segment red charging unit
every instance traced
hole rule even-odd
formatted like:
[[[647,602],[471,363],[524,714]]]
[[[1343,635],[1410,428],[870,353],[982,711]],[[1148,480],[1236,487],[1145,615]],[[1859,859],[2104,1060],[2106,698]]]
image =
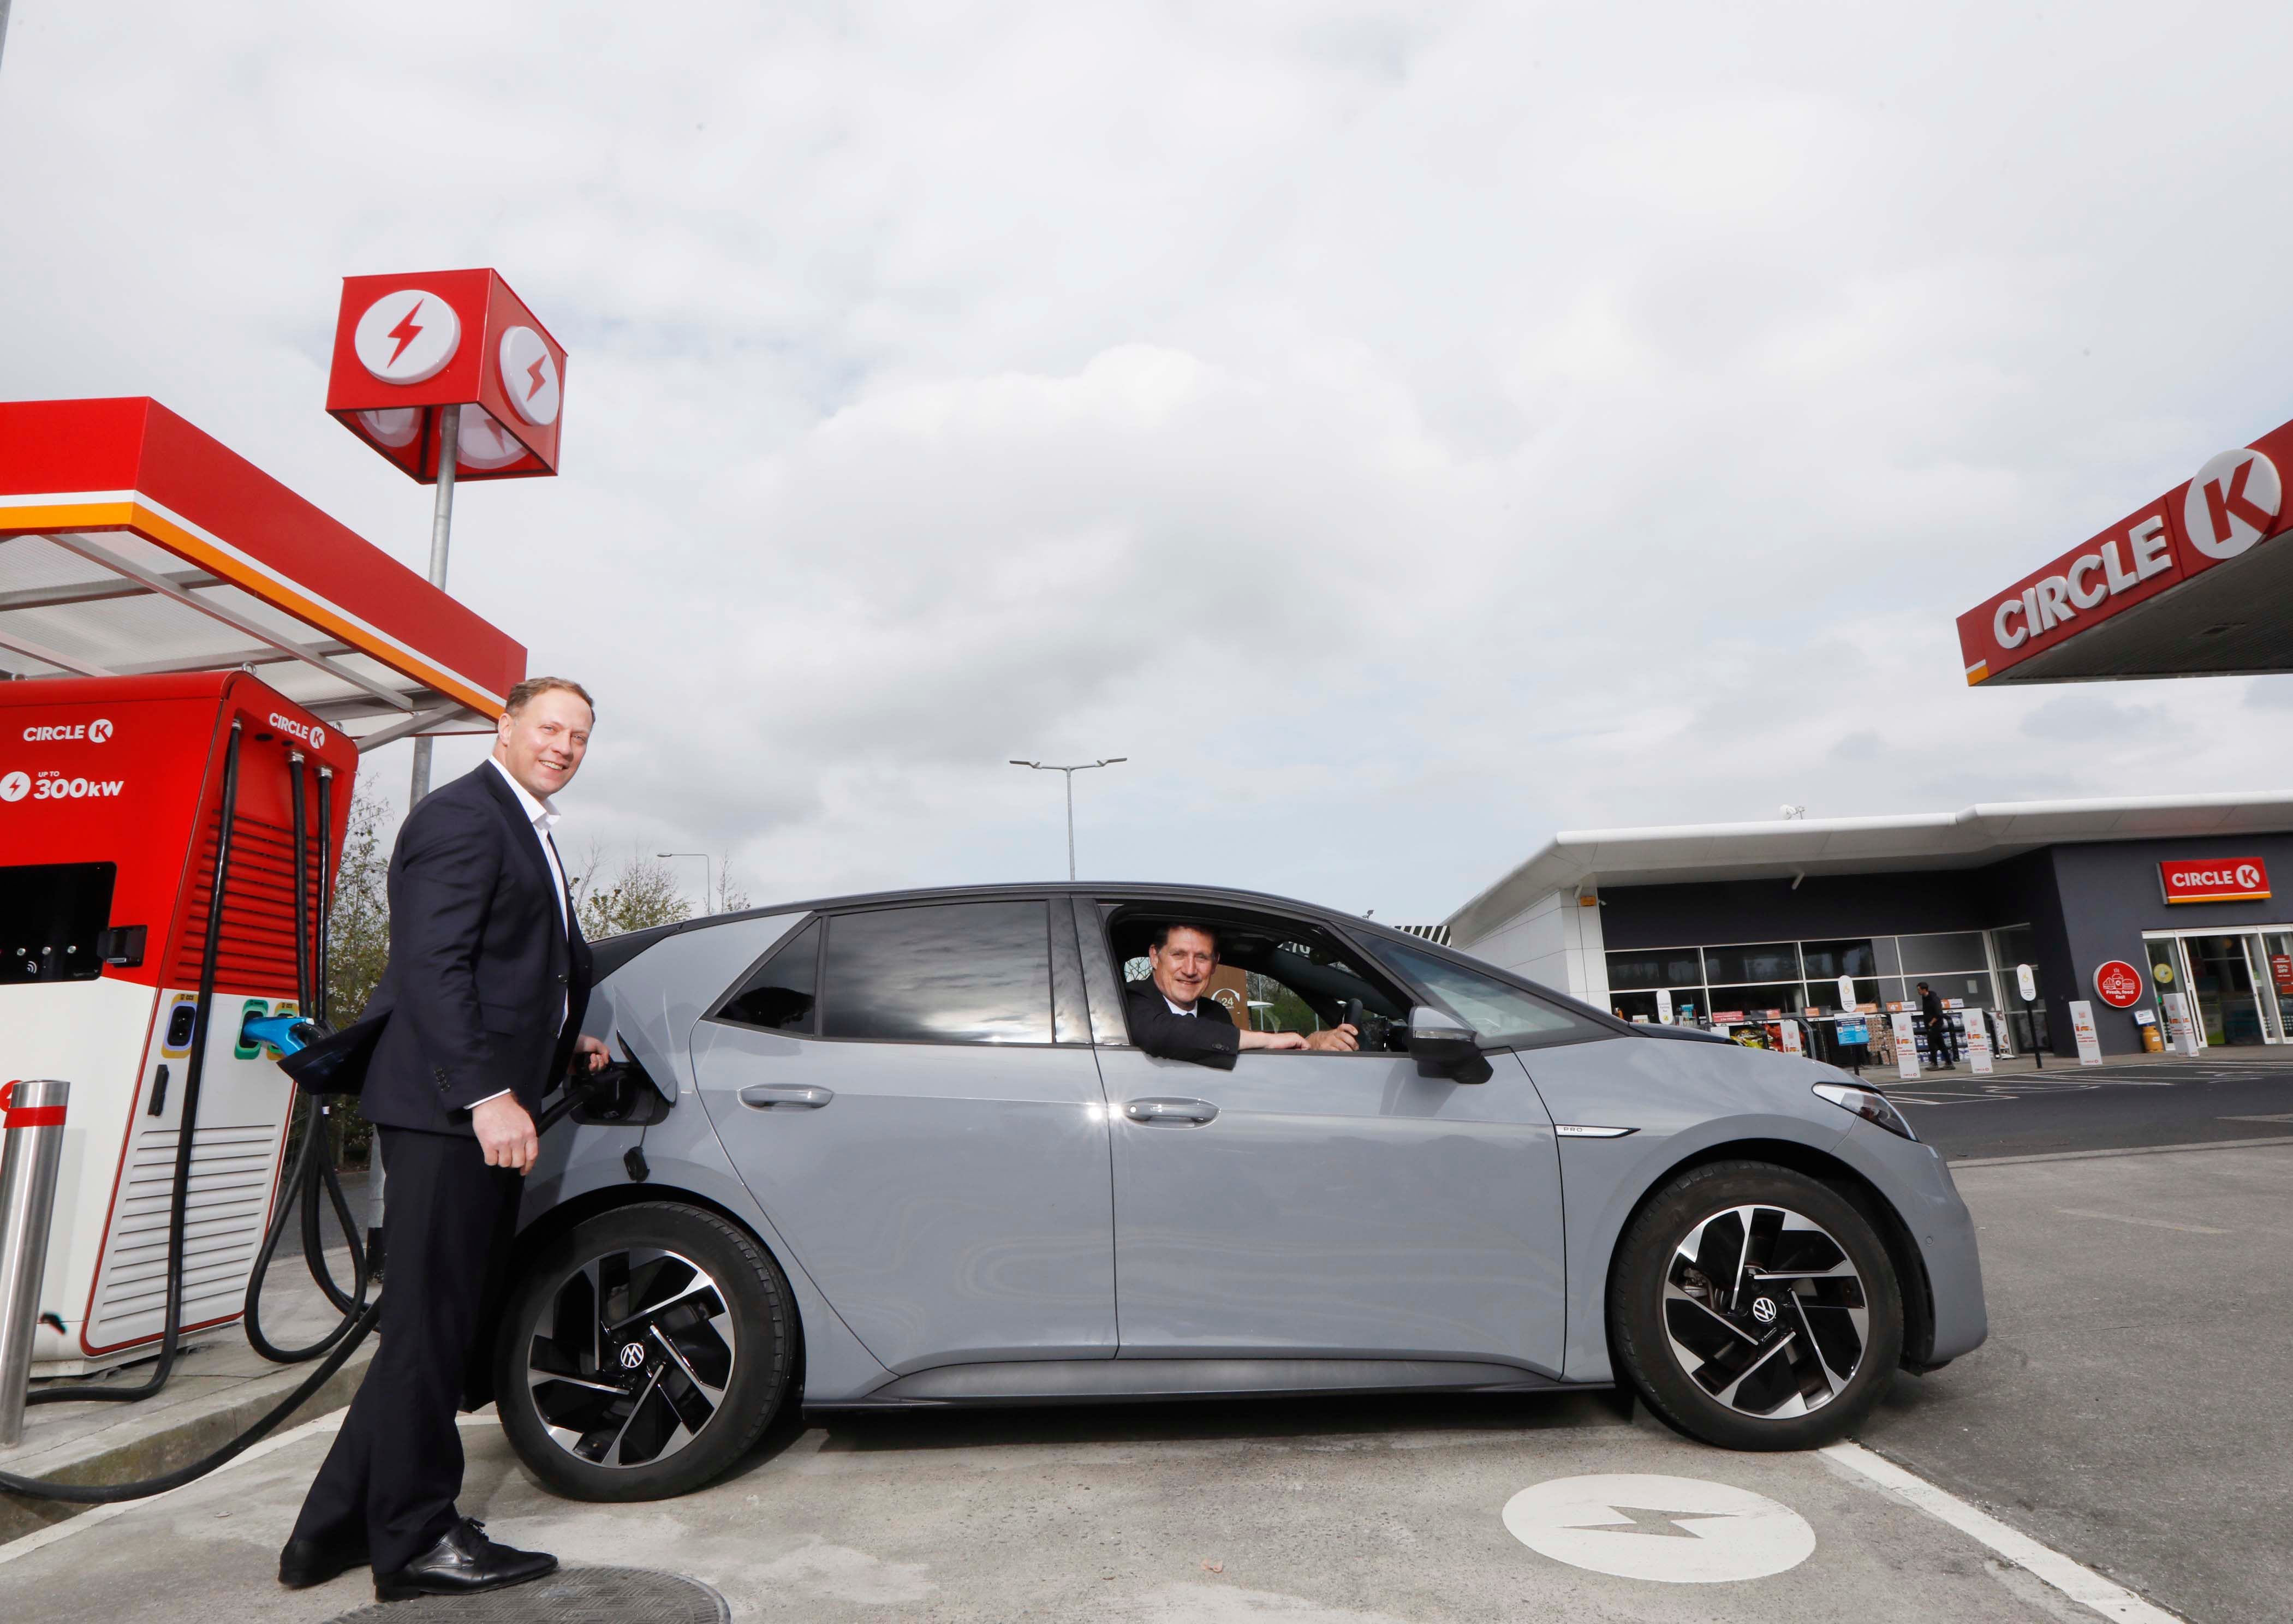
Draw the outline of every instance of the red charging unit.
[[[64,1333],[44,1327],[34,1356],[44,1375],[98,1367],[162,1334],[169,1211],[232,734],[238,732],[232,836],[192,1158],[182,1319],[187,1332],[235,1320],[275,1200],[294,1089],[267,1054],[239,1040],[247,1016],[298,1010],[296,908],[312,943],[348,821],[357,744],[246,673],[209,672],[110,679],[35,680],[0,685],[0,1079],[56,1076],[73,1082],[72,1108],[42,1305],[63,1319]],[[299,756],[305,836],[304,894],[296,896],[294,789]]]

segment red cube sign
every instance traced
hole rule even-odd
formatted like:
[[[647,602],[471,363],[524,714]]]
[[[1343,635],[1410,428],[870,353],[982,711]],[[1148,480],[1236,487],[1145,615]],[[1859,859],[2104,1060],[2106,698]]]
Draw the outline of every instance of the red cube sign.
[[[2257,858],[2167,860],[2159,865],[2163,898],[2167,904],[2268,900],[2271,894],[2265,862]]]
[[[435,482],[440,464],[442,408],[461,407],[455,458],[458,481],[548,475],[556,470],[566,353],[495,271],[483,269],[344,279],[326,408],[349,429],[420,482]]]

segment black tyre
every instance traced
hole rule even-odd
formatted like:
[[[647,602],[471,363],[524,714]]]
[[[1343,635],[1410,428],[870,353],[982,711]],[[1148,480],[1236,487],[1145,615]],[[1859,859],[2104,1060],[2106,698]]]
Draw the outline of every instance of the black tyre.
[[[686,1493],[714,1481],[755,1447],[789,1394],[798,1348],[790,1289],[780,1268],[752,1236],[715,1214],[677,1203],[652,1202],[615,1209],[580,1223],[534,1257],[508,1299],[497,1350],[496,1396],[504,1429],[525,1465],[547,1489],[570,1499],[594,1501],[651,1500]]]
[[[1881,1397],[1901,1355],[1904,1329],[1900,1290],[1889,1254],[1868,1217],[1851,1200],[1813,1178],[1775,1165],[1738,1159],[1697,1167],[1661,1188],[1627,1227],[1612,1264],[1607,1307],[1611,1348],[1619,1368],[1660,1418],[1688,1435],[1724,1447],[1750,1450],[1806,1450],[1834,1442],[1862,1420]]]

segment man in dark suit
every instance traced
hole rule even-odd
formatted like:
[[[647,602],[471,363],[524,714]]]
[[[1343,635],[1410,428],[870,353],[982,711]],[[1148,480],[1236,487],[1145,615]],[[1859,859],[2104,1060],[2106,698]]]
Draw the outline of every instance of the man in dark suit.
[[[549,797],[579,771],[595,716],[587,691],[563,678],[531,678],[512,689],[490,761],[425,798],[406,818],[389,864],[390,958],[364,1018],[385,1020],[367,1071],[360,1109],[377,1127],[389,1175],[390,1269],[377,1353],[280,1556],[280,1582],[301,1589],[371,1560],[378,1600],[474,1592],[540,1578],[556,1568],[555,1557],[496,1544],[455,1509],[464,1465],[457,1420],[482,1304],[515,1228],[522,1179],[539,1154],[534,1113],[578,1054],[590,1069],[604,1062],[603,1044],[578,1035],[588,996],[591,964],[550,831],[557,817]]]
[[[1202,996],[1219,962],[1218,937],[1212,926],[1191,922],[1160,925],[1149,948],[1150,979],[1130,984],[1125,996],[1126,1020],[1133,1041],[1149,1055],[1230,1070],[1240,1050],[1308,1050],[1345,1052],[1357,1049],[1357,1033],[1350,1023],[1309,1034],[1237,1030],[1228,1011],[1214,998]]]

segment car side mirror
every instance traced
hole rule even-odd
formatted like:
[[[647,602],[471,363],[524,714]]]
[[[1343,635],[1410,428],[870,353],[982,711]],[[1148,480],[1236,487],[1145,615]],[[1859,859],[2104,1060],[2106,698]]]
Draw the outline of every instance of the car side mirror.
[[[1424,1005],[1412,1008],[1408,1028],[1408,1046],[1420,1076],[1441,1078],[1465,1084],[1484,1084],[1493,1073],[1490,1064],[1479,1051],[1477,1034],[1446,1013]]]

